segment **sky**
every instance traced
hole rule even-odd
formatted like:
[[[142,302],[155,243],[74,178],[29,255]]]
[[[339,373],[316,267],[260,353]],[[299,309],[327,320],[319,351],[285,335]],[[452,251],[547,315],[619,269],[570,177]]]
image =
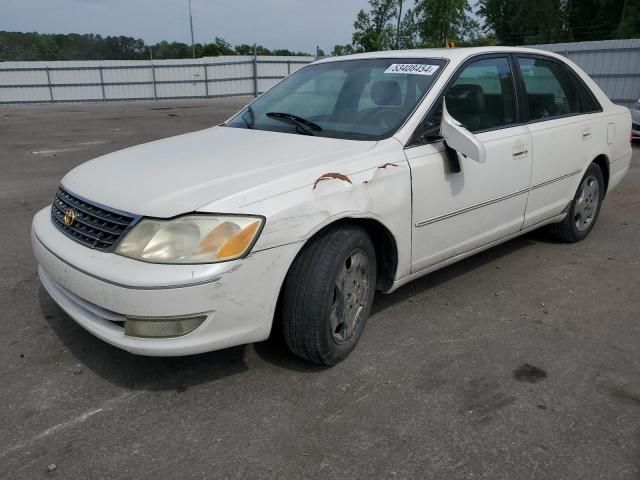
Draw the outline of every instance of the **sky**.
[[[202,43],[210,42],[217,36],[222,37],[233,45],[257,43],[271,49],[280,48],[315,53],[316,44],[326,51],[331,51],[334,45],[350,43],[357,11],[368,6],[368,0],[192,0],[194,23],[195,41]],[[147,44],[164,40],[190,43],[188,12],[188,0],[0,0],[0,30],[47,33],[94,33],[104,35],[121,35],[142,38]]]

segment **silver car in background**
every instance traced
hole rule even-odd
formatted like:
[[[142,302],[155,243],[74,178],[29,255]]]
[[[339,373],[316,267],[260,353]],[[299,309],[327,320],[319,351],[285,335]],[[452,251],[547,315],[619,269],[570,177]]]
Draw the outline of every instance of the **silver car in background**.
[[[631,107],[632,119],[632,141],[640,141],[640,99]]]

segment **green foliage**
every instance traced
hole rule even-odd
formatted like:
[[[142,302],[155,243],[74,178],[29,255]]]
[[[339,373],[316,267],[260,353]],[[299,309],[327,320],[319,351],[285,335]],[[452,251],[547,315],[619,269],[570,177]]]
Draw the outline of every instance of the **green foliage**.
[[[469,0],[369,0],[370,11],[360,10],[354,24],[355,32],[352,39],[354,51],[369,51],[388,50],[394,48],[408,49],[423,47],[443,47],[446,40],[467,41],[477,38],[479,25],[472,15]],[[334,54],[349,51],[343,46],[337,45],[334,49]],[[400,13],[407,4],[413,7],[406,10],[399,20]]]
[[[459,41],[475,34],[479,27],[477,21],[471,17],[471,9],[468,0],[417,0],[415,9],[416,23],[422,46],[437,47],[445,46],[447,40]]]
[[[345,44],[347,45],[335,45],[333,49],[331,54],[332,56],[336,56],[349,55],[355,53],[354,47],[349,44]]]
[[[88,34],[84,35],[74,34],[69,35],[8,32],[0,31],[0,60],[83,60],[116,59],[137,59],[146,57],[146,46],[142,40],[129,37],[103,37],[99,35]]]
[[[221,37],[215,37],[214,42],[209,44],[204,45],[202,51],[202,56],[218,56],[233,55],[237,55],[237,53],[231,45]]]
[[[398,35],[398,49],[411,49],[420,47],[422,43],[421,38],[419,33],[418,20],[415,10],[408,9],[401,20]]]
[[[398,4],[397,0],[369,0],[370,8],[370,13],[364,10],[360,10],[357,15],[354,25],[355,31],[352,38],[352,41],[357,51],[372,51],[387,50],[392,48],[395,42],[395,30],[391,22],[398,14],[397,8]]]
[[[500,43],[506,45],[514,45],[571,41],[583,41],[619,38],[631,38],[640,36],[640,0],[478,0],[478,13],[485,18],[485,32],[494,32]]]
[[[122,36],[117,37],[111,36],[106,37],[90,34],[47,34],[10,32],[0,31],[0,61],[57,60],[132,60],[149,59],[151,55],[156,59],[178,59],[191,58],[193,54],[192,46],[179,42],[162,41],[154,45],[146,45],[143,40]],[[245,44],[233,47],[221,37],[216,37],[212,43],[195,45],[196,57],[230,55],[254,55],[254,46]],[[272,51],[258,44],[256,50],[258,55],[309,55],[304,53],[281,49]]]
[[[180,42],[172,42],[162,41],[152,46],[153,58],[158,59],[188,58],[193,56],[191,46]]]
[[[615,33],[618,38],[628,38],[640,36],[640,0],[625,0],[621,21]]]
[[[505,44],[521,44],[524,40],[522,27],[518,28],[516,21],[516,13],[521,10],[520,3],[522,3],[509,0],[481,0],[478,2],[479,8],[478,13],[484,17],[485,23],[484,28],[485,32],[491,32],[495,33],[499,40]]]

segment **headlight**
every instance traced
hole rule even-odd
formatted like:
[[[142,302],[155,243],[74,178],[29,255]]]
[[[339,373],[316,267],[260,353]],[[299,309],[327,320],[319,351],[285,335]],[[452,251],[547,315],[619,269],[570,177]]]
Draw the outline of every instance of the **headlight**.
[[[236,259],[246,255],[255,242],[262,228],[264,221],[263,217],[215,215],[189,215],[169,220],[143,219],[125,236],[116,249],[116,253],[128,257],[152,263],[177,264],[196,264],[220,262]]]

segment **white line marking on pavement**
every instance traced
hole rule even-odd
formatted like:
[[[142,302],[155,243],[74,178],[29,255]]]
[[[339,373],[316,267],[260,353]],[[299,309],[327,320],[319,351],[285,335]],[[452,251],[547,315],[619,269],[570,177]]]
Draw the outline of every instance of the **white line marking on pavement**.
[[[82,150],[91,146],[104,144],[109,142],[100,140],[101,141],[95,141],[83,142],[75,144],[71,146],[62,148],[54,149],[48,149],[36,151],[30,152],[35,155],[46,156],[54,156],[59,153],[64,153]]]
[[[91,417],[97,414],[110,409],[117,403],[127,399],[134,398],[146,392],[144,390],[133,393],[127,392],[105,402],[102,407],[92,409],[77,417],[68,421],[55,425],[45,430],[27,441],[13,446],[5,450],[0,453],[0,458],[2,458],[8,454],[27,446],[41,439],[65,429],[75,426],[82,423]]]
[[[4,451],[0,455],[1,458],[10,453],[38,440],[63,429],[83,422],[90,417],[104,410],[102,408],[98,408],[89,411],[69,421],[58,424],[45,430],[28,441],[24,443],[16,445]]]

